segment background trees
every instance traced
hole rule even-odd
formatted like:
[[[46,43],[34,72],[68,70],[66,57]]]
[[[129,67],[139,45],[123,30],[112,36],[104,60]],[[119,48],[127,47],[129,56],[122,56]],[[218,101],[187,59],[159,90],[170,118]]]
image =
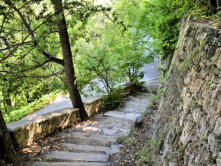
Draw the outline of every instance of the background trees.
[[[85,114],[82,103],[76,85],[75,76],[72,75],[73,79],[68,74],[67,66],[73,67],[72,58],[69,54],[70,59],[65,64],[61,53],[60,44],[60,40],[57,34],[60,23],[56,24],[56,19],[57,13],[53,11],[53,6],[50,1],[46,0],[26,1],[27,2],[16,1],[14,2],[6,0],[1,3],[1,13],[2,11],[1,20],[1,36],[0,36],[2,43],[1,62],[2,74],[3,80],[10,80],[10,84],[14,84],[21,80],[21,84],[16,86],[23,90],[19,94],[16,87],[14,89],[10,85],[8,92],[4,87],[6,81],[2,81],[2,94],[4,113],[9,113],[12,107],[19,107],[21,103],[16,103],[15,99],[22,98],[28,101],[21,104],[26,104],[32,102],[30,91],[37,91],[39,95],[34,95],[34,100],[39,99],[42,95],[50,93],[50,92],[58,89],[67,89],[62,85],[61,81],[64,81],[64,71],[66,74],[66,78],[69,76],[68,80],[72,80],[75,88],[70,94],[74,107],[81,107],[83,114]],[[89,2],[70,1],[62,4],[68,13],[69,18],[67,26],[71,25],[71,29],[77,28],[73,31],[76,36],[75,39],[71,38],[71,44],[74,45],[74,42],[79,38],[83,37],[84,27],[89,16],[97,12],[101,12],[110,10],[100,6],[95,6]],[[72,26],[76,23],[81,26],[77,27]],[[26,87],[21,87],[27,80]],[[16,96],[12,95],[16,88]],[[38,90],[39,88],[43,89],[42,93]],[[34,80],[32,86],[30,80]],[[70,85],[70,82],[66,81],[67,85]],[[40,88],[40,82],[44,82]],[[68,90],[72,90],[74,88],[68,88]],[[75,95],[79,97],[74,97]]]
[[[110,94],[113,88],[117,85],[127,81],[138,82],[142,75],[140,69],[144,64],[153,61],[153,55],[159,55],[164,63],[161,68],[166,72],[169,67],[178,36],[180,21],[184,16],[191,15],[194,17],[201,16],[208,16],[212,13],[208,8],[207,0],[201,1],[180,0],[176,1],[164,1],[160,0],[142,1],[135,0],[131,1],[123,0],[115,0],[111,6],[96,5],[90,0],[79,1],[72,0],[63,2],[64,13],[71,51],[75,70],[79,91],[88,83],[94,84],[93,79],[98,78],[104,83],[105,91]],[[43,96],[55,91],[68,89],[65,84],[64,63],[60,40],[58,33],[57,15],[54,11],[53,4],[49,0],[19,1],[13,1],[5,0],[0,3],[0,75],[1,79],[0,84],[0,100],[4,102],[0,105],[4,115],[9,114],[14,110],[36,101]],[[219,1],[212,1],[211,5],[219,7]],[[149,55],[144,56],[143,51],[149,48]],[[98,91],[104,91],[98,87]]]
[[[68,89],[74,106],[79,107],[78,101],[80,101],[77,89],[74,72],[70,73],[67,80],[67,66],[73,66],[71,55],[78,60],[73,61],[75,65],[77,81],[79,85],[78,89],[81,89],[93,79],[97,77],[104,83],[106,91],[110,94],[113,89],[117,85],[127,81],[137,82],[141,77],[140,69],[144,63],[145,57],[143,56],[144,44],[142,39],[145,35],[141,33],[139,28],[134,20],[134,12],[138,13],[140,8],[139,4],[130,2],[127,6],[131,8],[125,8],[126,2],[116,1],[114,5],[110,6],[95,5],[92,0],[83,1],[65,1],[62,3],[64,10],[64,15],[66,23],[66,29],[68,33],[63,39],[69,38],[70,47],[68,50],[70,59],[64,62],[60,40],[58,33],[62,34],[58,28],[61,23],[57,22],[58,11],[55,13],[53,5],[54,1],[44,0],[24,1],[14,1],[4,0],[1,4],[1,27],[0,36],[1,42],[0,65],[0,75],[2,79],[0,83],[1,94],[0,98],[3,101],[1,107],[5,116],[12,120],[15,113],[11,114],[12,111],[34,102],[43,96],[54,91]],[[62,82],[66,82],[67,88]],[[75,87],[75,90],[71,89],[70,87]],[[100,92],[103,89],[97,88]],[[125,20],[125,12],[127,16]],[[67,41],[65,45],[69,45]],[[66,80],[64,74],[66,72]],[[72,83],[68,83],[71,79]],[[74,94],[78,96],[74,98]]]
[[[143,53],[145,46],[144,38],[145,34],[141,32],[134,17],[140,9],[139,3],[129,3],[128,8],[124,6],[127,1],[116,1],[112,7],[96,5],[91,1],[79,1],[43,0],[15,1],[5,0],[0,2],[0,75],[1,79],[0,84],[0,100],[3,101],[1,105],[2,111],[8,122],[11,120],[17,120],[18,118],[12,118],[8,120],[9,115],[15,115],[20,113],[18,108],[21,108],[26,105],[31,105],[44,95],[62,89],[66,89],[62,82],[66,83],[73,105],[81,108],[81,115],[82,119],[87,119],[78,90],[77,81],[81,90],[85,84],[90,83],[92,79],[96,78],[102,81],[105,87],[105,91],[99,89],[104,95],[109,94],[114,99],[114,95],[119,93],[115,91],[116,86],[129,81],[137,83],[142,76],[140,69],[144,63],[151,62]],[[7,130],[3,118],[0,119],[1,128],[0,128],[2,140],[3,147],[0,152],[0,156],[13,161],[13,150]],[[3,153],[8,153],[4,157]],[[132,14],[129,10],[133,10]],[[127,16],[125,20],[125,13]],[[76,72],[74,70],[75,66]]]
[[[140,1],[142,7],[141,14],[142,16],[138,23],[143,31],[152,39],[148,44],[151,49],[150,52],[151,53],[159,55],[161,62],[160,69],[166,74],[169,68],[174,52],[178,38],[179,34],[179,28],[181,24],[182,19],[185,18],[199,20],[203,22],[210,22],[210,25],[217,28],[218,21],[216,21],[216,18],[219,18],[221,14],[219,8],[220,0],[178,0],[174,1],[166,0],[151,0],[149,1]]]

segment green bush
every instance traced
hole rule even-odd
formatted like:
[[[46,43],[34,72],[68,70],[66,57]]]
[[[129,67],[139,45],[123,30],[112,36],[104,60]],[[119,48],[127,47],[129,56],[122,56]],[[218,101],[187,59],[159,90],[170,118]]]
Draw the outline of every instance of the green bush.
[[[16,121],[33,112],[42,108],[55,99],[64,92],[56,91],[43,96],[39,99],[25,106],[23,106],[18,109],[12,111],[3,115],[6,122],[6,123],[10,123]]]
[[[151,39],[149,43],[151,49],[150,53],[159,55],[161,60],[167,65],[163,67],[162,66],[162,70],[167,71],[170,65],[173,56],[177,41],[178,41],[180,24],[183,17],[188,17],[191,15],[194,17],[199,17],[208,14],[207,9],[207,5],[204,0],[165,0],[151,0],[147,1],[142,1],[141,4],[143,7],[143,15],[141,20],[139,24],[142,31],[146,33]]]
[[[103,105],[105,110],[111,110],[116,108],[120,106],[122,106],[123,102],[123,98],[124,94],[123,95],[122,88],[120,87],[117,88],[112,90],[109,95],[104,95],[103,98]]]

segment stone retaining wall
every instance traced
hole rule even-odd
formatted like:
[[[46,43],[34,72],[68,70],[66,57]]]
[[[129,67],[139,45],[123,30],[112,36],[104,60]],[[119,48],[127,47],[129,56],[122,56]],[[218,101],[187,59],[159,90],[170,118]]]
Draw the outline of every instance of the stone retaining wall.
[[[157,126],[154,133],[154,137],[155,141],[159,141],[159,153],[156,161],[156,165],[171,166],[221,166],[221,30],[206,26],[189,20],[185,20],[182,25],[179,39],[165,87],[165,92],[162,98],[156,118]]]
[[[8,124],[7,126],[11,134],[16,147],[20,149],[27,146],[30,146],[33,142],[45,137],[46,136],[52,133],[58,129],[63,129],[66,127],[72,126],[79,122],[79,110],[77,109],[73,109],[69,108],[69,109],[60,110],[46,114],[24,119]]]
[[[89,117],[91,117],[102,110],[102,97],[98,96],[92,96],[94,97],[89,97],[87,98],[83,101],[85,109]]]

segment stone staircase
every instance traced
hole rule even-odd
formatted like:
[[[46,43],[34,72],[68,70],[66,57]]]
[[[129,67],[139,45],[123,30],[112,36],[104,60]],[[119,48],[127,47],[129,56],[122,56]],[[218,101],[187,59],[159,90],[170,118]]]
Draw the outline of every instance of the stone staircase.
[[[123,106],[115,110],[109,111],[105,113],[100,113],[96,115],[89,121],[81,123],[65,132],[58,132],[59,136],[62,138],[62,142],[54,142],[54,144],[58,144],[59,149],[48,151],[42,154],[41,161],[32,161],[29,165],[36,166],[106,166],[110,165],[109,160],[110,156],[114,154],[119,153],[121,145],[117,143],[117,139],[128,134],[132,126],[138,117],[140,117],[144,111],[148,108],[148,103],[150,99],[150,94],[141,92],[136,93],[127,97],[125,102]]]

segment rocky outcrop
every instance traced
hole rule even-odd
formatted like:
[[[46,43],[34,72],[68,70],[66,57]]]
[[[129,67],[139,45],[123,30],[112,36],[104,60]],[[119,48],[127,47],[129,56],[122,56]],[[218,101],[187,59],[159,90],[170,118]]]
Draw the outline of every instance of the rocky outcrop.
[[[221,166],[221,30],[210,27],[188,20],[184,20],[182,25],[178,43],[177,46],[168,75],[167,81],[156,118],[157,127],[155,128],[154,137],[155,140],[160,140],[159,153],[156,159],[156,165],[175,166],[202,166],[206,165],[213,166]]]

